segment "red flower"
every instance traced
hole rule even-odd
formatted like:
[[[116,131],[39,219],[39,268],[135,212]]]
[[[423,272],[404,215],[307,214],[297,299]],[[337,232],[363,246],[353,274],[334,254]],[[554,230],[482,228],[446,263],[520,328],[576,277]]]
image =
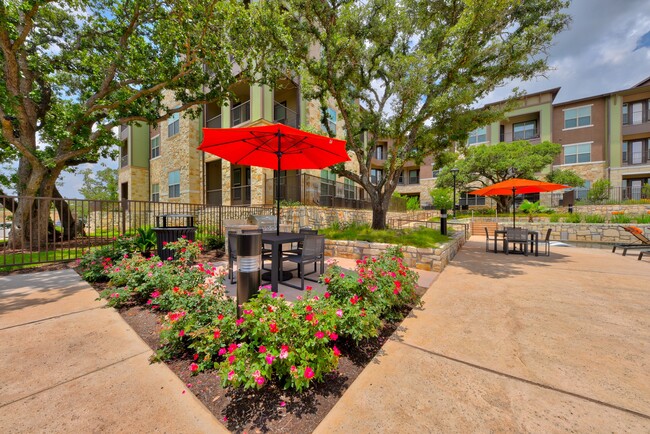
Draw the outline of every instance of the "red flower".
[[[189,368],[191,372],[196,372],[198,369],[198,365],[195,363],[191,363]]]
[[[312,286],[308,285],[305,287],[306,291],[311,291],[313,289]]]
[[[269,328],[271,333],[277,333],[279,330],[276,323],[275,322],[271,322],[270,324],[269,322]]]
[[[162,245],[165,246],[169,243],[165,241],[163,241]]]
[[[338,334],[334,333],[335,332],[331,332],[327,334],[329,335],[328,336],[330,340],[334,341],[338,339]]]
[[[232,354],[238,348],[237,344],[233,343],[231,343],[228,348],[228,353]]]
[[[315,316],[311,313],[310,313],[305,316],[305,320],[309,322],[313,320],[313,316]]]
[[[330,283],[330,278],[327,278],[327,276],[324,280],[325,283],[328,284]]]
[[[221,332],[219,329],[216,329],[214,332],[214,339],[216,339],[220,338]]]
[[[194,354],[193,359],[194,361],[198,360],[199,356],[199,354]]]
[[[339,349],[335,346],[334,346],[332,350],[334,354],[336,357],[340,357],[341,353]]]
[[[312,306],[308,305],[305,308],[305,309],[307,312],[311,312],[313,310]]]
[[[318,331],[315,333],[315,337],[318,339],[320,339],[324,338],[325,334],[321,331]]]
[[[331,294],[328,292],[327,291],[324,295],[325,298],[328,299],[330,298]]]
[[[356,294],[350,299],[350,303],[353,305],[354,305],[359,301],[360,297],[359,298]]]
[[[228,357],[228,360],[229,364],[233,364],[235,362],[236,358],[236,356],[234,355],[232,355]]]
[[[219,314],[217,318],[219,319],[217,320],[223,320],[224,316],[221,314]]]
[[[259,353],[266,353],[267,350],[265,346],[264,345],[260,345],[259,349]]]
[[[185,331],[184,330],[180,330],[178,334],[179,337],[183,337],[185,335]]]
[[[304,376],[306,379],[310,379],[314,377],[314,372],[310,367],[306,367],[304,372]]]

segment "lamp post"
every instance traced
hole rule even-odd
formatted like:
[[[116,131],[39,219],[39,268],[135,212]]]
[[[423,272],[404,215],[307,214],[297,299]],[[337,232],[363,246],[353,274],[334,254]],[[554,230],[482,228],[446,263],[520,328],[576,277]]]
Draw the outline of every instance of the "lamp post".
[[[453,217],[455,220],[456,216],[456,177],[459,170],[459,169],[454,167],[454,168],[450,169],[453,175]]]

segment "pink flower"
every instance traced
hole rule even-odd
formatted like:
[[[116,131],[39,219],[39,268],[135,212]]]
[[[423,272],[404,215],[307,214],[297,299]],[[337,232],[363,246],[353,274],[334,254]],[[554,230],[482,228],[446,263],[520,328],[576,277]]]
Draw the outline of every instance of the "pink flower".
[[[266,359],[267,364],[272,365],[276,357],[271,354],[268,354],[265,359]]]
[[[398,295],[400,291],[396,288],[393,290],[393,293],[396,295]]]
[[[339,349],[338,349],[335,345],[332,350],[334,355],[337,357],[340,357],[341,353]]]
[[[243,313],[246,315],[251,315],[253,314],[253,310],[243,310]]]
[[[314,315],[311,313],[310,313],[305,316],[305,320],[309,322],[313,320]]]
[[[235,377],[236,375],[234,370],[231,370],[228,374],[228,381],[232,381]]]
[[[289,351],[289,347],[286,345],[282,345],[280,351],[280,355],[278,356],[282,359],[286,359],[288,356]]]
[[[281,407],[285,407],[286,405],[287,404],[283,401],[281,401],[280,404]]]
[[[261,375],[260,371],[258,370],[257,370],[252,374],[254,378],[259,378]]]
[[[324,297],[327,299],[329,299],[331,295],[329,292],[325,292]]]
[[[340,275],[338,275],[342,278],[346,277],[345,276],[345,274],[344,273],[340,273]]]
[[[227,351],[226,348],[220,348],[219,352],[218,350],[218,355],[221,356],[225,355]]]
[[[310,367],[306,367],[304,372],[304,376],[306,379],[310,379],[314,377],[314,372]]]
[[[370,285],[369,290],[372,292],[374,292],[379,288],[375,285],[371,286]]]
[[[198,365],[195,363],[191,363],[189,368],[191,372],[196,372],[198,369]]]
[[[238,345],[234,343],[231,343],[228,348],[228,353],[232,354],[238,347]]]
[[[235,362],[236,358],[236,356],[234,355],[232,355],[228,357],[228,360],[229,364],[233,364]]]
[[[363,280],[364,279],[360,278],[357,280],[359,284],[363,284]]]
[[[264,345],[260,345],[259,348],[259,353],[266,353],[267,350],[265,346]]]
[[[182,235],[182,238],[185,239],[188,237],[186,235]]]
[[[334,341],[338,339],[338,334],[337,334],[333,332],[332,332],[328,334],[330,340]]]
[[[318,331],[315,333],[315,337],[318,339],[320,339],[324,338],[325,334],[321,331]]]
[[[292,365],[290,369],[290,371],[294,373],[297,372],[297,369],[295,365]]]
[[[298,296],[295,298],[299,301],[300,301],[304,298],[302,296]]]
[[[343,310],[339,309],[336,311],[336,315],[341,318],[343,317]]]
[[[221,332],[219,329],[216,329],[214,332],[214,339],[216,339],[220,338]]]
[[[178,335],[179,337],[183,337],[185,335],[185,331],[183,329],[179,331]]]
[[[239,318],[236,322],[237,326],[239,326],[244,322],[244,318],[242,317],[243,318]]]
[[[118,293],[113,293],[109,296],[112,298],[119,298],[120,296],[120,294]]]
[[[261,386],[265,383],[265,379],[263,377],[259,377],[255,380],[259,386]]]

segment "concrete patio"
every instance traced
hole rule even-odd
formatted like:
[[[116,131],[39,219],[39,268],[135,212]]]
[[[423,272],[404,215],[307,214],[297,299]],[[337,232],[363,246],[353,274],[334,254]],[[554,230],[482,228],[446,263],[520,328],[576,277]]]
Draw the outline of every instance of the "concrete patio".
[[[406,427],[412,432],[649,432],[650,425],[650,263],[637,260],[635,255],[624,257],[606,250],[575,248],[553,248],[550,257],[495,254],[485,252],[484,238],[473,237],[424,295],[424,308],[415,310],[322,422],[316,432],[402,432]]]

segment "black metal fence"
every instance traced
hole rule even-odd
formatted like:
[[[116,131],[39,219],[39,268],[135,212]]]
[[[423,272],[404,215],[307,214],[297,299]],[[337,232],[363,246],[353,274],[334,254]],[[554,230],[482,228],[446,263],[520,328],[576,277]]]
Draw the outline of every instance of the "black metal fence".
[[[353,183],[344,183],[307,174],[280,176],[280,199],[289,202],[298,202],[304,205],[309,205],[337,208],[366,209],[372,209],[372,203],[364,189]],[[276,178],[266,179],[265,188],[266,205],[272,205],[275,197]],[[389,211],[406,211],[406,199],[393,197],[390,202]]]
[[[212,235],[222,234],[224,221],[246,219],[251,215],[273,215],[273,209],[266,207],[234,206],[212,206],[197,204],[139,201],[128,200],[118,201],[107,201],[53,198],[21,198],[13,196],[0,196],[0,271],[5,271],[15,266],[65,261],[80,257],[89,248],[110,244],[122,235],[134,235],[139,227],[155,227],[156,217],[164,215],[191,215],[197,229],[196,238],[200,240]],[[20,200],[33,200],[32,212],[22,222],[14,221],[14,215]]]
[[[576,188],[561,192],[551,193],[551,206],[565,206],[569,203],[573,203],[577,205],[602,204],[622,204],[647,203],[650,199],[650,188],[642,186],[630,186],[626,187],[612,187],[603,190],[590,188]]]

